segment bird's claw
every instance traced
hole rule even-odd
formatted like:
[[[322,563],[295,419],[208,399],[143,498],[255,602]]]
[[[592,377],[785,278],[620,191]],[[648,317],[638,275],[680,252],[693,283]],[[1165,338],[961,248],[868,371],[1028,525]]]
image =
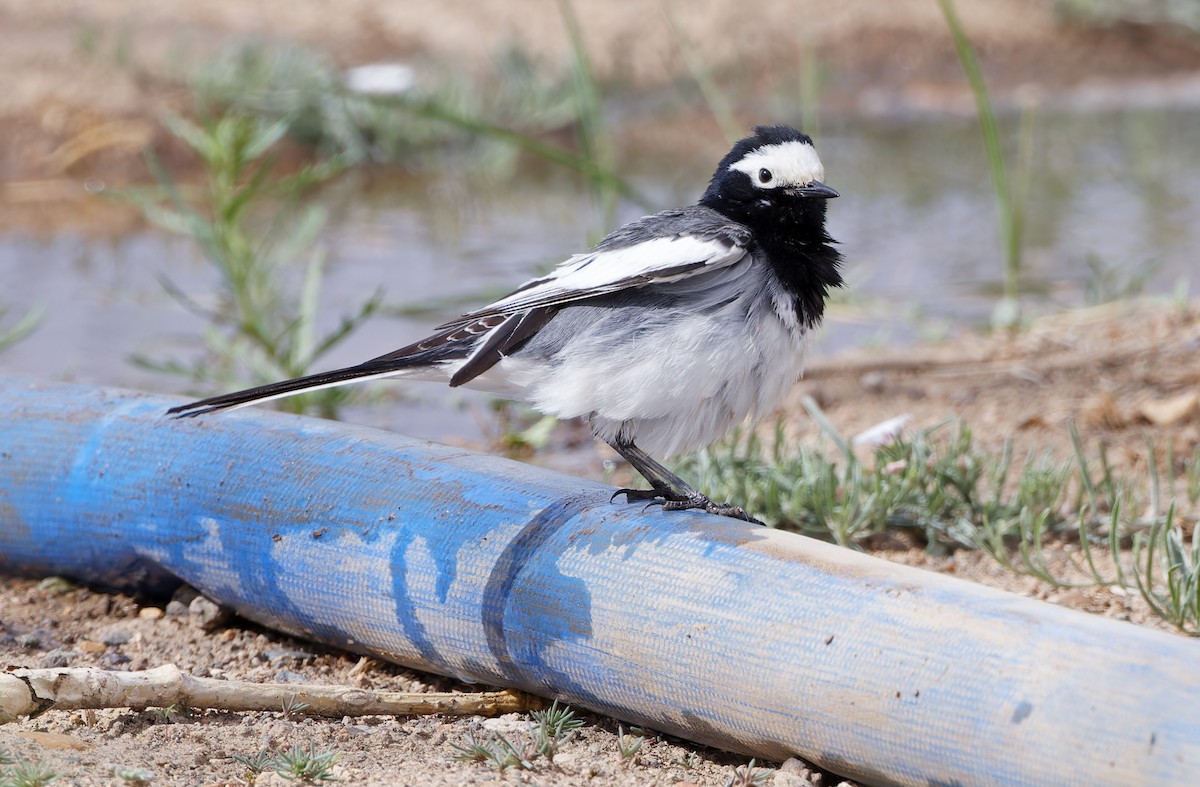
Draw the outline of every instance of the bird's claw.
[[[656,501],[660,499],[667,500],[672,500],[679,497],[668,491],[663,490],[622,488],[615,491],[610,499],[610,503],[615,501],[618,496],[625,495],[628,503],[645,500]]]

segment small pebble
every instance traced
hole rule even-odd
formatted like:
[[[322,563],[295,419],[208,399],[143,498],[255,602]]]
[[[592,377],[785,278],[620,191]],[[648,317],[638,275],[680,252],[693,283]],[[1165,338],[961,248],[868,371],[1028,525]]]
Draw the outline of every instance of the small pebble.
[[[39,589],[46,592],[51,595],[61,595],[79,589],[76,584],[62,577],[53,576],[43,579],[38,585]]]
[[[138,612],[138,617],[142,619],[155,620],[162,618],[165,615],[163,609],[156,607],[144,607]]]
[[[113,775],[126,784],[148,784],[154,780],[157,776],[156,772],[147,768],[133,767],[123,767],[113,764],[106,764],[106,768],[112,771]]]
[[[129,656],[118,651],[108,651],[101,657],[100,662],[102,665],[112,667],[129,663],[131,659]]]
[[[132,638],[132,634],[127,631],[119,629],[114,629],[105,634],[101,639],[101,642],[106,645],[113,646],[121,645],[129,642]]]
[[[188,605],[176,599],[172,599],[167,605],[165,609],[166,616],[177,617],[187,616],[189,611]]]
[[[78,642],[78,648],[83,652],[92,654],[101,653],[107,650],[107,646],[100,642],[85,639]]]
[[[953,391],[949,393],[948,398],[952,404],[961,405],[966,405],[975,401],[978,396],[978,391],[967,388]]]
[[[307,651],[282,647],[272,647],[265,650],[262,655],[272,662],[276,662],[288,660],[293,661],[304,661],[314,659],[317,655]]]
[[[172,601],[177,601],[185,607],[189,605],[192,601],[201,594],[192,586],[184,584],[177,588],[172,595]]]
[[[62,649],[56,649],[49,652],[40,659],[40,666],[43,668],[63,668],[69,666],[73,658],[76,654],[74,652]]]
[[[41,637],[35,633],[27,633],[18,635],[15,639],[18,646],[28,649],[35,649],[41,646]]]
[[[820,787],[823,783],[823,775],[812,770],[811,766],[799,759],[793,757],[784,762],[776,772],[774,784],[779,785],[792,785],[796,787]]]
[[[229,608],[223,607],[203,596],[196,596],[189,605],[189,623],[205,631],[211,631],[224,625],[232,619],[233,613]]]
[[[486,730],[504,735],[515,735],[523,732],[528,729],[528,724],[527,720],[517,714],[506,714],[500,717],[483,719],[480,725]]]
[[[883,372],[877,371],[871,371],[862,375],[859,382],[861,386],[867,390],[878,393],[886,388],[888,382],[887,377]]]

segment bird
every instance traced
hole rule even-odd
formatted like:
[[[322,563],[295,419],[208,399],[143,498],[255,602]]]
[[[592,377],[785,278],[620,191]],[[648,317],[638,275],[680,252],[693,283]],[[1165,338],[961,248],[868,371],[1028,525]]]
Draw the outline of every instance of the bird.
[[[571,256],[548,274],[526,282],[511,293],[435,328],[428,337],[360,364],[208,398],[168,409],[176,418],[197,416],[326,388],[386,377],[442,381],[529,403],[536,410],[562,419],[585,418],[596,436],[623,457],[650,485],[650,489],[621,489],[612,495],[670,511],[697,509],[762,525],[739,505],[715,502],[656,460],[707,446],[747,419],[757,421],[775,410],[802,374],[805,346],[822,319],[830,289],[842,286],[842,256],[826,229],[826,202],[840,194],[824,182],[824,169],[810,136],[786,125],[761,125],[731,147],[695,204],[644,216],[614,230],[589,251]]]

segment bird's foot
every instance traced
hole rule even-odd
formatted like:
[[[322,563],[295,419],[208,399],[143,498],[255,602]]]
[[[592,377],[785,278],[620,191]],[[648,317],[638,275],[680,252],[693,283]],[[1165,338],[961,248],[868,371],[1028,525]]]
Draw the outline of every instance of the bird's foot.
[[[713,514],[729,517],[765,527],[765,523],[750,515],[741,507],[726,503],[722,504],[715,503],[701,493],[697,493],[682,500],[668,500],[662,504],[663,510],[682,510],[701,509]]]
[[[624,494],[629,502],[640,501],[651,501],[650,505],[660,504],[664,511],[689,510],[699,509],[714,514],[733,518],[754,524],[765,526],[765,523],[750,515],[741,507],[729,504],[717,504],[701,493],[695,492],[690,495],[682,495],[669,488],[644,490],[640,489],[621,489],[613,494],[612,499]]]

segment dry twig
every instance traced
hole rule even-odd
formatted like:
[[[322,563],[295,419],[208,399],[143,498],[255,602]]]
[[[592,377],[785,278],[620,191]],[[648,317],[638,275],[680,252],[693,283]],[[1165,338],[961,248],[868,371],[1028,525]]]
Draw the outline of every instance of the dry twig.
[[[330,717],[374,715],[479,715],[492,716],[541,708],[545,703],[538,697],[511,690],[471,693],[426,693],[371,691],[353,687],[300,684],[268,684],[200,678],[183,673],[175,665],[169,664],[151,670],[124,672],[91,668],[19,669],[0,675],[0,723],[6,723],[24,715],[34,716],[51,709],[74,709],[176,707],[238,711],[278,711],[286,707],[300,713]]]

